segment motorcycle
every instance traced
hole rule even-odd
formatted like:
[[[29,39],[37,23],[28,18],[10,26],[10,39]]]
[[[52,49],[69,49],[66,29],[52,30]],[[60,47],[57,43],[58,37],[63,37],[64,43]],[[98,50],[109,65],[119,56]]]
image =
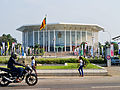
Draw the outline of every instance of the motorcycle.
[[[11,83],[18,83],[16,80],[18,73],[14,72],[13,72],[9,69],[8,68],[4,68],[0,67],[0,69],[2,72],[0,74],[0,86],[5,87],[3,86],[7,86]],[[30,86],[31,86],[35,85],[38,81],[37,75],[31,72],[33,71],[31,67],[28,65],[27,65],[23,71],[21,77],[19,77],[19,80],[22,81],[25,79],[26,83]]]

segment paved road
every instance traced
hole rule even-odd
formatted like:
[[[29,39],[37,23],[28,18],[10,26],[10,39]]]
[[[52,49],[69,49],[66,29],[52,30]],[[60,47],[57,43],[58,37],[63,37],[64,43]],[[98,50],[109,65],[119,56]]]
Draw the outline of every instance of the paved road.
[[[0,90],[12,89],[21,90],[25,89],[28,90],[28,89],[30,90],[34,89],[35,90],[61,90],[65,89],[63,90],[120,90],[120,66],[115,67],[105,68],[109,71],[109,75],[111,76],[89,76],[81,77],[77,76],[69,77],[70,76],[66,77],[50,77],[44,76],[46,77],[40,77],[38,82],[37,85],[33,86],[29,86],[24,82],[17,84],[11,84],[7,87],[0,87]]]
[[[0,90],[11,89],[15,89],[20,90],[25,89],[29,89],[33,90],[31,89],[39,90],[37,89],[44,90],[57,90],[55,89],[64,90],[62,89],[67,90],[120,90],[120,77],[118,76],[110,77],[112,76],[87,76],[83,77],[40,77],[39,79],[39,83],[38,81],[37,85],[33,86],[29,86],[24,82],[17,84],[11,84],[7,87],[0,87]]]

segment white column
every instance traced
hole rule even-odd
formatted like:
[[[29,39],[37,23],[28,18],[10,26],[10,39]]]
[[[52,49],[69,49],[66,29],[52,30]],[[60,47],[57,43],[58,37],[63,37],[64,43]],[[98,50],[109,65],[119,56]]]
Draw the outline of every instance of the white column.
[[[88,39],[87,38],[87,29],[86,32],[86,43]]]
[[[82,29],[81,32],[81,36],[80,34],[81,38],[81,44],[82,42]]]
[[[66,29],[65,31],[65,53],[66,51]]]
[[[34,46],[34,29],[33,31],[33,48]]]
[[[92,46],[94,46],[95,40],[95,35],[93,31],[92,32]]]
[[[39,29],[38,32],[38,45],[40,43],[39,40]]]
[[[70,31],[70,51],[72,51],[72,41],[71,38],[72,40],[71,35],[71,29]]]
[[[50,30],[48,30],[48,52],[50,52]]]
[[[75,47],[77,47],[77,30],[75,30]]]
[[[26,47],[26,31],[25,34],[25,43],[24,47]]]
[[[27,32],[27,48],[28,46],[28,30]]]
[[[54,53],[55,51],[55,44],[56,40],[55,33],[55,29],[54,32]]]
[[[22,32],[22,43],[20,44],[24,44],[24,32]]]

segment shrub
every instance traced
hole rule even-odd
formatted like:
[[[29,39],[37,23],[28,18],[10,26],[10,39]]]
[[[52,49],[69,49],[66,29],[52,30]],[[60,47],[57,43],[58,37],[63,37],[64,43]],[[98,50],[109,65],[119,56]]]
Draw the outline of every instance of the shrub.
[[[38,62],[36,63],[45,64],[58,64],[71,63],[77,63],[78,61],[78,59],[74,58],[41,58],[37,59],[38,58],[34,59]]]
[[[89,59],[90,63],[99,64],[104,64],[108,61],[103,60],[105,59],[99,58],[101,59]]]
[[[9,57],[0,57],[0,63],[3,64],[7,64],[9,59]]]

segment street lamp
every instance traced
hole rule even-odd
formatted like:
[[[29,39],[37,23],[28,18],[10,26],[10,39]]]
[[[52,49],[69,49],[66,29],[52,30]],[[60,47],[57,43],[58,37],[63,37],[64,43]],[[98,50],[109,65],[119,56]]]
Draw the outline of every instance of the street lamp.
[[[111,65],[111,57],[110,59],[111,55],[111,36],[110,32],[106,31],[102,31],[105,32],[107,32],[109,35],[110,39],[109,44],[110,42],[110,46],[106,48],[106,55],[105,55],[107,59],[107,66],[110,67]]]

